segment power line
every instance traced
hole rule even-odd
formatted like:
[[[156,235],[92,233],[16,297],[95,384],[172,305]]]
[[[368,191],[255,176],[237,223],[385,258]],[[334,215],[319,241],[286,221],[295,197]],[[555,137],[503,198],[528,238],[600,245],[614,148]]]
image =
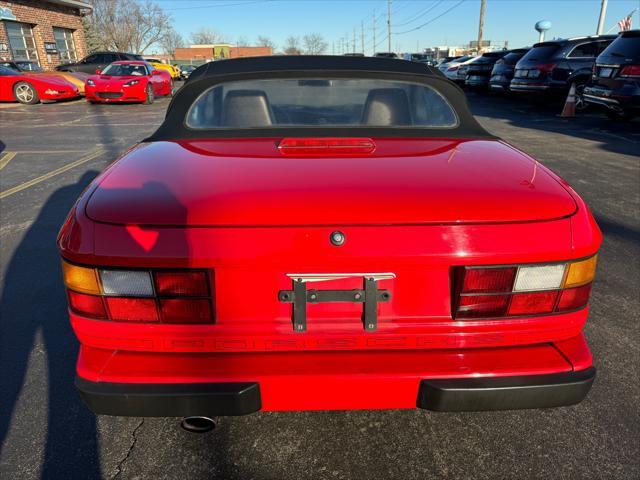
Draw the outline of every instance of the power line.
[[[428,21],[418,26],[408,30],[401,32],[397,32],[394,34],[400,35],[415,31],[420,29],[432,23],[445,15],[459,6],[463,4],[466,0],[461,0],[455,4],[451,7],[439,15]]]
[[[422,12],[420,13],[415,16],[410,20],[399,23],[394,26],[399,27],[407,25],[416,21],[437,7],[445,1],[443,0],[439,0],[434,4],[419,12]]]

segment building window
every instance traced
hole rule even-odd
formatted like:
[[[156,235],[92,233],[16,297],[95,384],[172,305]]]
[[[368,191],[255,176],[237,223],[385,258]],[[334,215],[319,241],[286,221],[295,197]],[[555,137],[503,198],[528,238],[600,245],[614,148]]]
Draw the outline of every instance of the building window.
[[[5,22],[7,33],[12,54],[14,60],[25,60],[38,61],[36,45],[31,25],[23,23],[11,22]]]
[[[77,59],[75,44],[73,36],[73,31],[69,29],[59,28],[54,27],[53,30],[59,56],[60,62],[75,62]]]

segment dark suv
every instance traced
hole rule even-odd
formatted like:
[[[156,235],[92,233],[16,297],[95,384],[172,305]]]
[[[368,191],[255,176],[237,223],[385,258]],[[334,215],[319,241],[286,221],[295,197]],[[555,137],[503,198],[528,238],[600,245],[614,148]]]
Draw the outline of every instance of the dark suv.
[[[543,93],[548,95],[566,97],[568,91],[572,84],[576,83],[576,108],[581,110],[584,106],[582,92],[586,83],[590,80],[596,57],[607,48],[616,37],[614,34],[597,36],[563,39],[538,43],[517,63],[513,79],[510,84],[510,91],[537,94]]]
[[[77,62],[64,64],[55,68],[59,71],[78,72],[82,72],[91,74],[95,74],[97,69],[103,70],[108,65],[116,61],[127,60],[131,61],[132,60],[144,61],[142,56],[134,54],[119,52],[108,52],[96,52],[89,55],[83,59]]]
[[[596,61],[591,82],[585,87],[584,98],[587,103],[602,106],[610,117],[620,120],[628,120],[640,114],[640,29],[620,33],[617,39],[606,48],[598,57]]]
[[[489,83],[490,88],[492,91],[503,92],[509,91],[510,83],[514,76],[515,66],[520,59],[531,49],[529,48],[521,48],[509,51],[505,56],[497,60],[491,72]]]
[[[489,87],[489,80],[494,64],[510,52],[506,50],[502,51],[487,52],[469,64],[466,71],[465,85],[479,91],[486,91]]]

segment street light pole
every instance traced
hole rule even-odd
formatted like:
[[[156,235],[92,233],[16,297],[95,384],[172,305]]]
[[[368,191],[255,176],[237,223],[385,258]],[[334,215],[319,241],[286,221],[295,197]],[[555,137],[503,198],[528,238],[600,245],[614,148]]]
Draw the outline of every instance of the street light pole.
[[[479,22],[478,40],[477,41],[478,55],[482,54],[481,53],[483,37],[484,22],[485,8],[486,4],[486,0],[482,0],[481,2],[481,6]]]
[[[603,30],[608,2],[608,0],[602,0],[601,5],[600,13],[598,22],[596,34],[601,35]]]
[[[373,33],[373,38],[372,57],[375,53],[376,43],[376,15],[374,10],[373,17],[373,29],[372,27]]]
[[[388,52],[391,52],[391,6],[392,0],[387,0],[388,6],[388,15],[387,19],[388,35]]]

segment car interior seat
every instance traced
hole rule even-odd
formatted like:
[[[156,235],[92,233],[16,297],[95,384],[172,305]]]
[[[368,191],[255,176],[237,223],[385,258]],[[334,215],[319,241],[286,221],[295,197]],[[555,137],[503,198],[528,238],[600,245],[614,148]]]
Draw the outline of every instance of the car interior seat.
[[[228,127],[260,127],[271,126],[273,123],[273,114],[266,93],[261,90],[232,90],[227,93],[224,100],[221,116],[221,126]]]
[[[361,123],[367,125],[383,126],[410,125],[412,122],[408,98],[406,93],[403,89],[397,88],[381,88],[371,90],[368,95],[363,109],[363,113]]]

